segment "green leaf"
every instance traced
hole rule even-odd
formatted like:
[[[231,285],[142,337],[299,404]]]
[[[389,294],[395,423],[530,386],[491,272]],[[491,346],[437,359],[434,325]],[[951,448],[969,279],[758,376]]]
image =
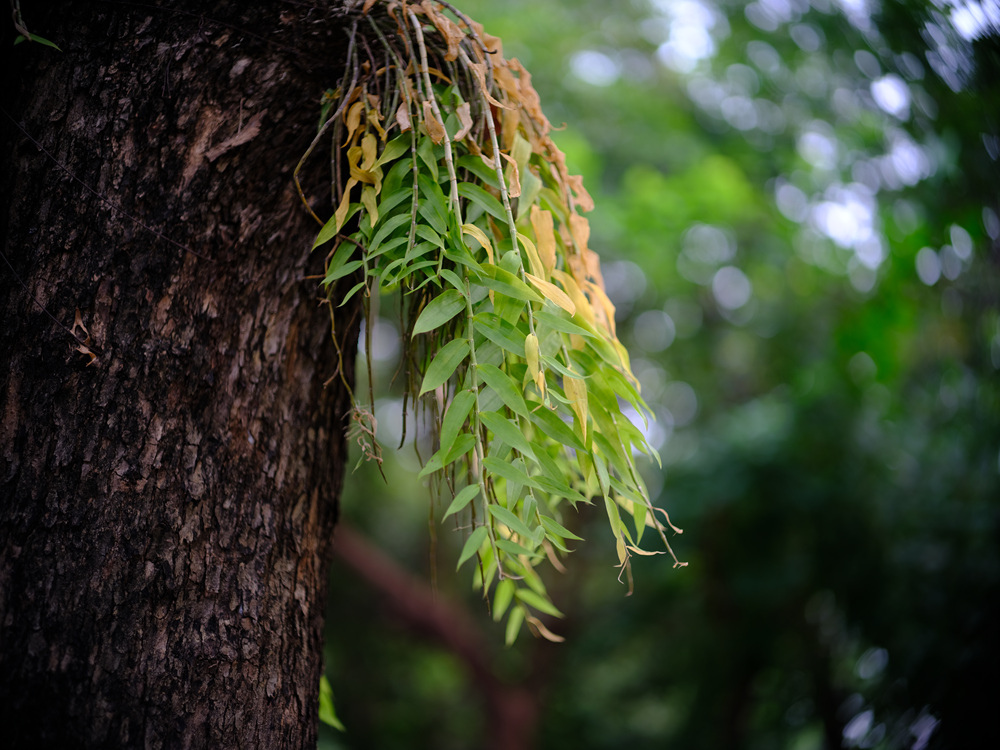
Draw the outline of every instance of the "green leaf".
[[[419,315],[414,325],[413,331],[414,335],[434,330],[453,318],[467,306],[464,296],[455,289],[448,289],[429,303]]]
[[[344,296],[337,307],[345,305],[357,292],[366,287],[368,280],[364,280],[354,285]]]
[[[443,455],[440,450],[431,457],[418,474],[417,478],[422,479],[443,468]]]
[[[534,482],[521,467],[519,462],[510,462],[491,456],[484,458],[484,466],[490,474],[504,479],[510,482],[532,486],[536,486]]]
[[[387,143],[382,153],[378,158],[374,165],[376,167],[396,159],[411,149],[412,143],[411,137],[409,133],[404,133]]]
[[[525,357],[525,350],[524,345],[526,334],[494,313],[484,312],[475,315],[473,319],[474,330],[505,350],[519,357]]]
[[[506,578],[497,585],[494,596],[493,613],[493,617],[498,623],[509,606],[513,598],[516,587],[513,580]]]
[[[416,227],[416,235],[426,240],[433,245],[443,250],[445,246],[445,244],[440,235],[429,226],[422,224],[418,224]]]
[[[457,494],[443,516],[445,518],[464,509],[478,494],[480,489],[478,485],[468,485]]]
[[[326,222],[319,232],[313,244],[312,249],[316,248],[333,238],[339,230],[336,214]]]
[[[537,409],[532,408],[529,418],[539,429],[562,444],[579,451],[585,450],[585,446],[579,437],[568,424],[562,421],[556,413],[543,406]]]
[[[479,526],[472,532],[464,545],[457,564],[456,570],[460,568],[464,562],[473,556],[479,549],[486,539],[488,534],[486,526]]]
[[[433,143],[429,137],[422,137],[418,145],[417,153],[420,158],[429,169],[435,181],[439,179],[438,157],[435,153],[435,148]]]
[[[405,234],[387,240],[381,243],[377,250],[373,253],[370,249],[366,254],[366,258],[370,261],[384,254],[387,254],[408,242],[408,238]]]
[[[32,33],[30,39],[30,41],[54,48],[61,53],[62,51],[55,43],[45,38],[41,37],[36,34]],[[15,46],[27,40],[24,35],[19,34],[15,39],[13,43]]]
[[[466,389],[461,391],[454,396],[441,423],[440,436],[440,449],[446,452],[454,442],[469,414],[475,402],[475,394],[470,390]]]
[[[326,275],[323,283],[327,285],[331,284],[334,280],[346,274],[340,271],[348,262],[351,257],[357,251],[357,247],[352,242],[344,241],[337,249],[330,261],[326,270]],[[350,270],[358,267],[355,264]]]
[[[514,412],[528,418],[529,413],[516,383],[505,373],[495,366],[487,364],[480,364],[477,371],[484,382],[499,396],[506,406]]]
[[[458,192],[460,196],[469,200],[500,221],[505,223],[507,219],[506,213],[502,205],[499,200],[479,185],[473,183],[463,182],[458,184]]]
[[[515,594],[516,598],[520,601],[544,613],[557,617],[563,617],[562,613],[548,599],[529,589],[518,589]]]
[[[382,223],[372,240],[367,249],[367,254],[369,258],[373,257],[378,254],[379,246],[394,232],[402,226],[409,223],[411,218],[408,213],[393,216]]]
[[[379,216],[388,216],[394,207],[405,201],[408,215],[412,200],[412,185],[399,188],[387,196],[383,185],[383,197],[378,206]]]
[[[495,437],[519,451],[524,455],[533,458],[533,449],[529,442],[517,426],[497,411],[490,411],[480,415],[481,421],[493,432]]]
[[[556,313],[544,308],[535,312],[535,318],[536,322],[540,323],[554,330],[569,334],[574,334],[586,337],[594,337],[593,331],[583,327],[570,319],[568,315],[562,311]],[[576,319],[580,316],[574,316]]]
[[[329,285],[338,279],[354,272],[363,265],[363,261],[359,260],[346,263],[339,268],[328,273],[323,282],[325,285]]]
[[[498,521],[506,526],[513,532],[519,535],[522,539],[533,541],[536,535],[535,532],[516,515],[508,509],[496,504],[490,504],[488,507],[490,514]]]
[[[542,558],[542,553],[531,550],[524,546],[510,540],[501,538],[497,540],[496,544],[499,549],[505,552],[509,555],[516,558],[522,556],[526,556],[530,558]]]
[[[448,214],[447,201],[439,184],[424,174],[419,174],[418,181],[420,193],[418,204],[418,213],[441,235],[447,234],[447,218]]]
[[[461,363],[469,355],[469,347],[466,339],[457,339],[448,343],[439,350],[430,364],[424,376],[419,396],[434,389],[446,382],[452,375]]]
[[[586,502],[585,497],[568,486],[565,482],[559,481],[558,475],[554,476],[537,475],[533,477],[533,481],[538,488],[545,492],[565,498],[569,500],[573,503]]]
[[[481,284],[502,295],[527,302],[542,302],[543,298],[512,273],[492,264],[482,264],[482,268],[486,275],[480,280]]]
[[[565,539],[584,541],[582,538],[574,534],[550,517],[540,514],[540,520],[542,525],[546,531],[559,537]]]
[[[346,731],[344,726],[335,713],[332,688],[327,677],[323,674],[320,679],[319,698],[319,719],[320,721],[341,731]]]
[[[511,612],[509,616],[505,632],[505,642],[507,646],[511,646],[515,641],[524,619],[524,611],[522,607],[515,607]]]
[[[449,465],[469,452],[476,445],[476,439],[474,435],[469,433],[462,433],[455,441],[448,451],[443,455],[442,462],[442,468]]]
[[[499,183],[497,179],[496,171],[492,167],[485,164],[479,156],[468,154],[457,159],[455,163],[457,169],[467,169],[486,184],[495,189],[499,189]]]
[[[465,286],[463,280],[451,269],[443,268],[440,273],[441,278],[445,279],[451,285],[464,296],[465,292]]]

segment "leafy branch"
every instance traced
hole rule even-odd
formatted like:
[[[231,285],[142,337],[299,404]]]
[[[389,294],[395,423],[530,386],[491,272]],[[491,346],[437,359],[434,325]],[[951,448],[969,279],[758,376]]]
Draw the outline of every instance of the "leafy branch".
[[[560,641],[539,619],[538,613],[559,616],[536,569],[547,560],[560,570],[559,559],[579,537],[567,528],[567,509],[603,497],[622,572],[628,572],[632,554],[672,554],[665,528],[681,533],[651,501],[635,466],[635,455],[657,456],[622,407],[649,416],[614,326],[614,307],[605,292],[597,255],[589,246],[589,225],[583,214],[594,206],[579,177],[570,175],[527,72],[516,59],[504,59],[501,41],[446,3],[367,0],[353,12],[346,72],[339,88],[324,95],[319,132],[295,170],[296,185],[303,164],[331,130],[333,215],[319,229],[314,248],[329,246],[324,283],[329,291],[338,280],[357,280],[338,300],[330,299],[331,312],[362,292],[368,331],[372,330],[371,300],[396,289],[402,292],[407,358],[413,364],[407,394],[428,404],[435,450],[419,473],[452,498],[444,514],[468,531],[457,565],[477,559],[476,582],[491,599],[494,618],[507,617],[507,642],[513,642],[525,620],[537,635]],[[355,403],[362,440],[374,443],[372,409]],[[638,546],[647,527],[656,530],[664,549],[650,552]]]

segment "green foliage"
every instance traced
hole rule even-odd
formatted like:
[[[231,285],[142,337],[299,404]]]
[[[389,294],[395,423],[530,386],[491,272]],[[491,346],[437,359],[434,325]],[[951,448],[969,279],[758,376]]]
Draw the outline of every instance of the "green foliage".
[[[58,51],[62,51],[55,43],[34,33],[29,32],[24,23],[20,7],[20,0],[12,0],[13,21],[16,30],[19,32],[13,41],[13,45],[18,45],[26,41],[33,42],[56,49]]]
[[[340,720],[337,716],[334,708],[332,687],[327,677],[323,675],[320,680],[319,697],[319,720],[325,724],[343,732],[345,728]]]
[[[467,535],[457,565],[476,559],[475,581],[486,596],[492,587],[495,612],[508,612],[507,642],[513,642],[524,620],[540,635],[555,639],[536,614],[560,616],[535,568],[569,549],[566,510],[597,495],[603,497],[623,574],[633,554],[652,554],[636,546],[648,525],[672,556],[665,528],[636,468],[634,456],[655,453],[620,405],[648,418],[626,351],[616,336],[614,307],[606,293],[596,253],[589,246],[590,226],[581,213],[594,207],[579,177],[570,176],[524,66],[503,56],[501,42],[460,13],[447,15],[442,4],[367,3],[351,27],[352,43],[361,35],[378,46],[386,64],[375,71],[353,43],[341,95],[325,94],[319,132],[310,151],[331,130],[335,160],[346,171],[344,184],[335,170],[336,209],[319,232],[314,247],[330,245],[324,283],[331,291],[331,309],[361,292],[371,332],[371,301],[392,290],[401,292],[407,393],[421,399],[435,447],[419,476],[430,476],[435,492],[452,499],[446,512]],[[618,510],[623,509],[634,524],[623,523]],[[345,295],[337,281],[353,284]]]

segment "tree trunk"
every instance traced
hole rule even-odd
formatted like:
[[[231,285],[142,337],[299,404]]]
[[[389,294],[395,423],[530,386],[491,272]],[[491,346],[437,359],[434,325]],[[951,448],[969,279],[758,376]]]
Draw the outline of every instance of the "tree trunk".
[[[292,189],[291,172],[315,133],[320,93],[337,84],[346,41],[338,2],[320,10],[278,3],[221,2],[163,9],[130,3],[65,4],[52,12],[24,3],[28,29],[60,44],[62,52],[31,42],[6,50],[5,75],[14,70],[3,124],[2,217],[0,384],[0,724],[4,747],[296,748],[315,744],[326,579],[344,460],[347,401],[317,280],[323,259],[309,254],[316,227]],[[354,373],[350,310],[341,309],[345,374]]]

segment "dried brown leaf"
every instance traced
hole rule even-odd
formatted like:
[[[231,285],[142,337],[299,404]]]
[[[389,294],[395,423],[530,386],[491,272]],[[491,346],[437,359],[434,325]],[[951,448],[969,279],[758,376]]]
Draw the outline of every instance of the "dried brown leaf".
[[[515,159],[505,153],[501,152],[501,155],[508,163],[504,176],[507,183],[508,194],[510,198],[517,198],[521,195],[520,174],[518,165]]]
[[[464,102],[456,109],[456,114],[460,122],[461,126],[460,130],[454,136],[454,141],[461,141],[466,137],[473,127],[473,122],[471,116],[471,107],[469,102]]]
[[[441,144],[447,135],[443,124],[436,117],[430,102],[426,100],[422,103],[423,113],[423,122],[429,136],[434,144]]]
[[[406,102],[402,102],[397,109],[395,116],[396,121],[399,125],[402,132],[408,132],[411,128],[409,112]]]
[[[569,226],[576,252],[581,255],[585,254],[588,247],[590,229],[588,220],[584,217],[575,213],[571,213],[569,217]]]

